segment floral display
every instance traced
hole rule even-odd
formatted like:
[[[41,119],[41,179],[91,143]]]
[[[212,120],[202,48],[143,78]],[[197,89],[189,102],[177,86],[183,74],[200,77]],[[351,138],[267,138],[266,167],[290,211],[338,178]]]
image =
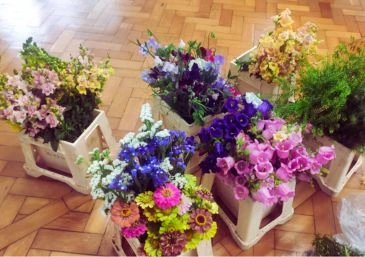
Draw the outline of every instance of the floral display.
[[[88,170],[92,177],[90,182],[92,189],[91,193],[94,198],[104,199],[104,210],[110,213],[112,221],[119,226],[121,235],[126,238],[139,238],[144,248],[145,253],[149,256],[176,256],[188,250],[195,249],[201,240],[211,238],[216,234],[217,224],[212,220],[212,215],[218,213],[218,206],[213,200],[212,194],[202,187],[196,185],[196,178],[192,175],[184,174],[188,158],[195,152],[195,139],[186,136],[185,132],[173,130],[162,129],[162,122],[152,120],[151,107],[147,104],[142,106],[140,118],[143,124],[138,133],[128,133],[121,141],[121,148],[117,159],[113,159],[109,151],[105,150],[101,152],[96,148],[92,153],[92,162]]]
[[[159,96],[178,114],[189,123],[203,124],[203,118],[208,115],[212,115],[220,113],[227,95],[231,95],[233,88],[221,75],[220,69],[224,62],[224,57],[220,55],[216,55],[213,49],[203,47],[198,41],[190,41],[185,44],[182,40],[178,46],[171,44],[164,46],[157,42],[152,35],[147,42],[137,42],[140,48],[140,53],[145,56],[148,54],[154,58],[154,67],[142,72],[142,79],[149,84],[155,94]]]
[[[94,110],[100,102],[100,95],[106,82],[112,71],[107,60],[98,65],[94,63],[93,57],[86,48],[80,46],[80,56],[72,57],[70,61],[64,61],[56,57],[51,56],[43,49],[32,43],[32,39],[28,39],[24,45],[21,54],[24,63],[21,72],[15,72],[12,76],[4,74],[0,75],[0,117],[7,120],[30,136],[36,138],[42,138],[45,143],[50,142],[53,149],[57,149],[59,140],[73,141],[87,128],[94,118]]]
[[[250,62],[248,68],[250,74],[262,79],[269,83],[279,85],[282,80],[286,81],[293,86],[297,86],[300,67],[305,63],[314,60],[309,60],[310,55],[312,58],[316,52],[316,48],[318,41],[316,37],[317,27],[315,24],[308,22],[295,30],[293,28],[293,23],[290,10],[286,9],[278,15],[272,18],[275,26],[274,30],[265,34],[260,38],[256,49],[252,52]]]
[[[324,165],[335,157],[334,148],[327,146],[320,147],[316,153],[308,153],[302,142],[302,135],[300,126],[288,124],[283,119],[272,116],[272,104],[266,99],[262,100],[252,93],[247,93],[243,96],[227,99],[226,106],[228,112],[224,117],[215,119],[210,127],[201,129],[199,136],[201,143],[201,153],[208,153],[207,157],[199,164],[203,172],[215,172],[222,180],[233,188],[236,200],[243,200],[250,196],[255,200],[266,205],[271,205],[279,201],[285,201],[294,196],[294,192],[289,189],[288,182],[296,177],[305,180],[309,180],[313,174],[319,174]]]

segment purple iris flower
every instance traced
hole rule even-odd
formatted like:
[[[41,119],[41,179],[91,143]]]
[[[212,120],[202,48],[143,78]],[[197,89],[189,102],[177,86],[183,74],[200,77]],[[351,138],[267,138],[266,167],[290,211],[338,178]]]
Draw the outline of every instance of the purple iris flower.
[[[273,106],[268,100],[264,99],[262,103],[258,108],[258,110],[262,115],[264,117],[268,117],[270,113],[273,108]]]
[[[234,99],[233,97],[229,97],[226,101],[224,105],[224,106],[227,110],[228,112],[233,113],[237,111],[238,109],[238,100]]]

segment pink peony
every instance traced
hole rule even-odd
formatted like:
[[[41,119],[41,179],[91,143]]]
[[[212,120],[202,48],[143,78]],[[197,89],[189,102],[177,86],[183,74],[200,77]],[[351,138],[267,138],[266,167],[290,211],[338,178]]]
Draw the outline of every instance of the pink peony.
[[[293,148],[293,143],[289,140],[285,140],[280,142],[275,146],[276,152],[279,158],[284,159],[285,159],[289,157],[289,153]]]
[[[253,199],[264,204],[266,206],[270,206],[276,203],[277,202],[277,198],[271,194],[271,193],[267,187],[262,187],[257,191],[252,193],[252,195]]]
[[[239,160],[241,161],[236,162],[234,166],[238,174],[241,174],[239,175],[250,173],[251,171],[249,163],[243,160]]]
[[[167,209],[176,206],[180,203],[181,199],[181,193],[179,189],[172,183],[168,183],[163,186],[158,188],[157,188],[153,195],[154,200],[157,206],[158,207],[162,209]]]
[[[126,238],[129,238],[138,237],[142,235],[147,231],[147,227],[145,224],[138,222],[129,227],[126,227],[121,229],[121,235]]]
[[[322,165],[326,165],[329,161],[333,160],[336,156],[335,155],[334,146],[332,145],[331,147],[325,146],[320,147],[318,153],[315,157],[316,161],[320,164]]]
[[[274,193],[280,200],[285,201],[289,200],[289,199],[294,197],[295,193],[293,190],[291,190],[287,183],[283,183],[281,184],[280,184],[273,189]]]
[[[259,163],[254,166],[255,174],[258,179],[263,180],[269,177],[270,173],[274,172],[273,171],[273,167],[271,163],[269,162],[265,162],[267,163]]]
[[[224,175],[226,175],[231,168],[234,167],[235,162],[233,158],[230,156],[222,158],[217,158],[216,165],[220,168]]]
[[[234,195],[237,201],[238,200],[242,200],[246,199],[249,195],[249,191],[247,187],[239,185],[236,185],[234,189]]]

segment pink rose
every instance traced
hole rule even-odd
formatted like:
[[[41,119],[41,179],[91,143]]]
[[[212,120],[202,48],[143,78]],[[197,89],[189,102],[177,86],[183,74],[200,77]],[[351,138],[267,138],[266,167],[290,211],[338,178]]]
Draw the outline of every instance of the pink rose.
[[[234,167],[235,162],[233,158],[230,156],[227,157],[221,158],[217,158],[217,162],[216,163],[217,167],[219,167],[224,174],[225,176],[231,168]]]

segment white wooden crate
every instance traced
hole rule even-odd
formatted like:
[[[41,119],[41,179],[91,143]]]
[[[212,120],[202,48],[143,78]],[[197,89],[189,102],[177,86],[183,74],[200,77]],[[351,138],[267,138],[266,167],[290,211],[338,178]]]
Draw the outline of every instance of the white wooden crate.
[[[324,145],[329,146],[333,144],[335,148],[336,158],[328,163],[330,164],[325,166],[329,169],[329,173],[325,177],[319,175],[315,176],[315,179],[318,183],[322,191],[330,195],[335,196],[339,194],[345,186],[348,181],[355,172],[359,170],[363,162],[364,158],[363,156],[348,148],[338,142],[333,140],[326,136],[320,137],[312,137],[306,136],[304,139],[304,143],[308,146],[313,148],[317,148]]]
[[[270,207],[266,207],[262,203],[255,201],[250,197],[244,200],[237,200],[235,199],[232,187],[228,186],[224,182],[220,181],[218,176],[207,176],[205,179],[205,185],[214,185],[215,197],[218,201],[218,204],[224,203],[226,211],[220,205],[219,214],[228,227],[232,237],[241,249],[248,249],[257,243],[263,236],[277,225],[283,224],[290,220],[294,213],[293,204],[293,198]],[[275,211],[279,213],[276,218],[272,219],[266,224],[261,227],[261,224],[263,220]],[[291,190],[295,191],[296,182],[294,179],[288,183]],[[233,214],[237,221],[236,223],[232,217]]]
[[[27,174],[34,177],[45,176],[66,183],[77,191],[86,194],[90,193],[89,179],[86,173],[88,166],[89,153],[96,147],[101,148],[109,147],[112,151],[118,146],[113,136],[107,118],[104,111],[94,110],[95,118],[88,128],[80,135],[78,139],[71,143],[66,141],[61,140],[57,152],[53,151],[49,143],[45,144],[23,133],[19,135],[22,150],[25,157],[25,161],[24,168]],[[83,156],[86,160],[78,165],[75,162],[78,156]]]

